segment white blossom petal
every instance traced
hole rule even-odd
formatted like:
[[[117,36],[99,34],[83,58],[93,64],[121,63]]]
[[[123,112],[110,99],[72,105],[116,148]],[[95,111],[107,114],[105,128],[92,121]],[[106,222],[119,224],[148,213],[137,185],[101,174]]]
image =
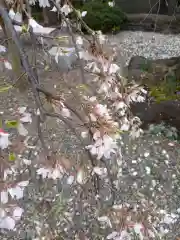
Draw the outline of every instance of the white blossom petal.
[[[8,216],[6,217],[1,220],[0,221],[0,229],[2,229],[13,230],[15,227],[15,221],[12,217]]]
[[[68,109],[65,107],[63,107],[61,111],[62,116],[65,117],[69,118],[71,115],[69,109]]]
[[[42,168],[37,169],[36,173],[39,175],[41,175],[43,179],[47,178],[49,173],[49,169],[45,168],[42,167]]]
[[[2,191],[0,194],[1,203],[6,204],[8,201],[8,192],[6,191]]]
[[[107,237],[108,240],[113,239],[117,236],[119,235],[119,233],[114,231],[115,232],[110,233]]]
[[[24,211],[22,208],[18,207],[16,207],[13,212],[13,217],[16,221],[20,220],[21,217]]]
[[[0,45],[0,52],[6,52],[6,47],[5,47],[2,45]]]
[[[9,144],[9,134],[7,133],[0,132],[0,147],[1,149],[5,149],[8,148]]]
[[[4,209],[0,208],[0,219],[3,218],[6,216],[6,211]],[[0,221],[1,221],[2,220],[0,220]]]
[[[65,15],[66,17],[70,12],[71,14],[72,10],[69,6],[68,4],[64,4],[64,5],[61,9],[61,10]]]
[[[79,45],[83,45],[83,40],[81,36],[78,36],[76,39],[76,44]]]
[[[79,185],[85,184],[85,179],[86,181],[85,177],[85,174],[83,170],[81,169],[80,169],[77,174],[77,179],[76,177],[77,183],[81,184]]]
[[[107,176],[107,169],[106,168],[94,167],[93,170],[93,172],[100,176]]]
[[[50,7],[50,5],[49,0],[39,0],[39,6],[45,8],[46,7]]]
[[[82,132],[81,131],[81,136],[82,138],[86,138],[88,136],[88,132],[86,131]]]
[[[12,66],[9,61],[4,61],[4,65],[8,70],[12,70]]]
[[[73,177],[72,175],[68,177],[67,180],[67,184],[70,185],[74,182],[74,175]]]
[[[13,9],[10,9],[9,12],[9,17],[12,19],[14,19],[15,15],[15,13]]]
[[[109,1],[108,4],[110,7],[114,7],[115,5],[114,1]]]
[[[83,11],[81,14],[82,17],[85,17],[87,13],[87,11]]]
[[[16,186],[16,187],[8,189],[9,194],[10,194],[13,199],[18,199],[16,200],[23,198],[24,190],[24,189],[18,186]]]
[[[28,186],[29,182],[28,180],[26,181],[22,181],[17,184],[17,185],[21,187],[25,187]]]
[[[27,130],[23,125],[24,124],[20,123],[18,125],[17,131],[18,129],[18,133],[22,136],[27,136],[28,135],[28,131]]]
[[[18,110],[20,114],[26,113],[25,112],[27,108],[28,107],[19,107]]]
[[[24,113],[22,118],[20,118],[20,121],[23,123],[31,123],[32,121],[31,114],[29,113]]]
[[[18,12],[17,12],[14,17],[14,20],[20,23],[22,23],[22,14]]]
[[[110,75],[115,73],[121,68],[116,64],[111,64],[109,69],[109,73]]]
[[[110,219],[106,216],[100,216],[102,217],[98,217],[98,221],[105,223],[109,226],[112,227],[112,225]]]
[[[33,28],[43,28],[43,26],[39,24],[32,18],[30,18],[29,21],[29,25]]]
[[[57,12],[57,8],[55,6],[49,11]]]

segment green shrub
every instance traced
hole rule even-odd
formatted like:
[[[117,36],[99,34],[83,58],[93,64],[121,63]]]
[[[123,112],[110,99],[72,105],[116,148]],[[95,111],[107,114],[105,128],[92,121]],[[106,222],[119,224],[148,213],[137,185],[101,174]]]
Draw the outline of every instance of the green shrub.
[[[32,16],[35,20],[39,22],[43,22],[44,19],[43,16],[42,12],[32,12]]]
[[[86,15],[83,19],[90,28],[96,31],[100,30],[104,33],[120,30],[122,24],[126,22],[128,20],[127,19],[126,15],[122,12],[120,8],[116,6],[114,7],[110,7],[107,2],[99,1],[95,0],[97,1],[88,1],[84,3],[80,10],[83,11],[87,11]]]

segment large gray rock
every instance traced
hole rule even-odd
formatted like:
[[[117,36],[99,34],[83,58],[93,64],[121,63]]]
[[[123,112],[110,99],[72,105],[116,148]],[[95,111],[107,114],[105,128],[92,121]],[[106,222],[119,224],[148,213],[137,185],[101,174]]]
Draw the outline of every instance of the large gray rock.
[[[137,116],[141,119],[143,128],[147,128],[150,124],[161,124],[159,123],[164,122],[167,124],[172,126],[173,127],[177,128],[178,132],[180,132],[180,101],[162,101],[164,102],[156,103],[152,103],[150,104],[146,102],[142,103],[135,103],[131,105],[131,110],[133,114]]]
[[[175,57],[168,59],[164,59],[152,60],[139,56],[135,56],[130,60],[128,68],[128,72],[129,82],[134,81],[139,84],[146,85],[150,89],[155,88],[161,84],[160,86],[165,85],[168,89],[172,88],[173,96],[176,96],[176,92],[177,84],[179,87],[180,71],[180,57]],[[180,132],[180,102],[177,94],[177,100],[172,100],[162,101],[158,103],[154,100],[149,102],[141,103],[136,103],[132,104],[131,109],[134,115],[139,116],[143,123],[143,127],[147,126],[151,123],[159,123],[163,121],[172,126],[177,128]],[[167,98],[172,95],[168,95]]]
[[[159,59],[155,60],[147,59],[141,56],[135,56],[131,58],[131,59],[128,66],[128,79],[130,83],[133,79],[136,83],[141,84],[145,84],[148,86],[152,86],[156,85],[160,83],[160,81],[166,81],[167,77],[172,76],[177,80],[179,80],[180,78],[180,57],[174,57],[167,59]]]

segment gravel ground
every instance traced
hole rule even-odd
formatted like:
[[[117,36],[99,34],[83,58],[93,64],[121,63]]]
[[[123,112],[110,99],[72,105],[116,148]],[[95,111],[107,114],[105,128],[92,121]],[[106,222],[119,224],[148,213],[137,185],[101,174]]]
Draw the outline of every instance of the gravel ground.
[[[130,31],[124,31],[117,34],[118,35],[110,36],[109,39],[111,44],[113,45],[117,45],[120,53],[124,58],[124,60],[128,62],[132,56],[136,55],[140,55],[149,58],[153,59],[164,58],[169,58],[175,56],[180,56],[180,50],[179,46],[180,42],[180,34],[178,35],[165,35],[157,33],[151,32],[146,32],[136,31],[138,32]]]
[[[167,231],[167,240],[173,240],[180,236],[180,190],[179,186],[180,182],[180,170],[179,166],[180,156],[180,144],[176,141],[170,140],[160,135],[152,135],[146,132],[143,137],[134,142],[126,136],[122,137],[121,146],[123,155],[122,174],[117,184],[118,187],[116,192],[115,201],[117,205],[125,204],[132,207],[134,212],[143,205],[150,215],[160,214],[162,219],[160,231]],[[123,61],[128,61],[134,55],[140,55],[151,58],[165,58],[175,56],[180,56],[180,50],[179,46],[180,40],[180,36],[156,34],[154,33],[132,32],[122,32],[114,36],[108,36],[112,45],[118,46],[120,54],[123,58]],[[80,147],[78,142],[64,126],[61,122],[52,121],[45,125],[53,138],[55,136],[55,142],[62,143],[61,148],[65,154],[69,154],[73,160],[80,155]],[[3,118],[12,118],[13,110],[16,106],[20,106],[32,103],[29,110],[33,112],[33,105],[31,92],[19,95],[16,90],[10,90],[9,93],[0,93],[0,111],[4,111]],[[37,212],[35,219],[40,221],[40,214],[37,210],[37,207],[40,202],[38,196],[37,199],[33,196],[33,191],[29,191],[27,200],[23,204],[27,210],[25,217],[24,224],[20,224],[18,233],[14,237],[14,233],[9,234],[9,238],[7,233],[1,235],[1,239],[27,239],[27,238],[20,236],[20,227],[24,229],[31,235],[34,228],[31,218],[31,210],[35,215],[35,208]],[[91,215],[96,213],[96,209],[90,210],[84,205],[82,211],[84,211],[83,222],[83,229],[89,236],[96,228],[97,222],[93,219]],[[59,80],[59,75],[56,71],[45,74],[40,73],[40,82],[51,90],[55,84],[59,92],[62,86]],[[63,239],[75,239],[71,228],[68,228]],[[36,135],[35,125],[32,125],[29,131],[32,136]],[[106,239],[101,236],[99,237],[92,236],[88,239]],[[74,191],[72,186],[69,195],[73,197]],[[39,195],[43,196],[43,189],[37,191]],[[175,214],[175,220],[170,215]],[[52,141],[51,137],[47,142]],[[94,200],[91,199],[94,205]],[[33,185],[30,187],[33,189]],[[169,222],[167,219],[169,216]]]

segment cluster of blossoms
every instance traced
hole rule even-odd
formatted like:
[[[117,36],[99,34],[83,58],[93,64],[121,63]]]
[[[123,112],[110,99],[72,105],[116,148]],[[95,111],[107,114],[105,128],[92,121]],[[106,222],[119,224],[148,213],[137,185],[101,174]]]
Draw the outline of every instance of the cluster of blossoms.
[[[115,57],[115,48],[114,53],[110,56],[106,57],[103,52],[103,47],[106,42],[106,38],[98,31],[97,37],[100,44],[100,49],[98,45],[94,45],[93,52],[90,45],[89,51],[81,47],[80,56],[86,63],[85,69],[95,75],[94,81],[99,85],[99,89],[97,91],[97,95],[102,96],[103,101],[106,101],[107,105],[100,104],[96,97],[86,98],[84,99],[90,104],[89,121],[95,126],[90,130],[93,134],[93,138],[94,144],[87,146],[91,153],[92,154],[97,156],[97,159],[101,159],[103,157],[110,158],[111,153],[115,153],[115,149],[117,149],[117,141],[120,136],[120,131],[129,131],[131,136],[135,138],[140,136],[142,132],[140,128],[141,122],[139,118],[137,117],[128,120],[130,105],[133,102],[141,102],[145,101],[147,92],[141,87],[137,86],[127,89],[127,92],[123,92],[122,89],[121,76],[118,75],[120,68],[118,65],[113,62],[113,60]],[[82,44],[83,40],[80,41],[79,36],[77,42]],[[109,107],[111,107],[111,111],[109,111]],[[116,116],[117,121],[114,120]]]
[[[89,105],[89,115],[87,119],[90,123],[90,128],[93,135],[93,140],[94,144],[86,146],[88,150],[89,149],[92,155],[96,155],[97,159],[101,159],[103,157],[109,159],[111,155],[111,153],[115,153],[115,149],[117,148],[117,144],[116,141],[119,137],[118,130],[118,123],[114,121],[113,120],[108,111],[107,106],[98,103],[98,102],[95,97],[90,97],[92,98],[85,98]]]
[[[1,205],[0,211],[0,228],[3,229],[14,230],[16,223],[16,221],[20,220],[21,217],[24,211],[23,208],[19,207],[15,202],[15,200],[19,200],[23,198],[24,194],[24,190],[27,185],[28,187],[29,182],[28,180],[26,181],[22,181],[12,185],[6,183],[5,187],[1,190],[0,194],[1,204],[3,207]],[[4,175],[14,174],[11,169],[6,169],[8,170],[4,171]],[[4,177],[4,181],[7,180],[5,175]],[[10,203],[7,207],[8,202],[11,202],[11,205]]]
[[[29,185],[29,180],[21,181],[19,182],[16,180],[18,177],[20,169],[17,169],[16,163],[14,164],[8,164],[8,160],[4,160],[5,162],[1,162],[1,170],[3,171],[3,175],[1,177],[1,181],[0,200],[1,204],[0,211],[0,228],[3,229],[13,230],[15,229],[16,221],[20,220],[24,210],[16,204],[16,200],[21,200],[24,196],[24,191],[25,187]],[[32,121],[31,114],[27,112],[26,107],[20,107],[17,112],[17,132],[18,132],[20,136],[26,137],[28,135],[28,131],[27,130],[24,126],[24,124],[31,123]],[[0,148],[2,151],[7,149],[12,146],[12,144],[9,139],[10,134],[2,129],[0,129]]]

